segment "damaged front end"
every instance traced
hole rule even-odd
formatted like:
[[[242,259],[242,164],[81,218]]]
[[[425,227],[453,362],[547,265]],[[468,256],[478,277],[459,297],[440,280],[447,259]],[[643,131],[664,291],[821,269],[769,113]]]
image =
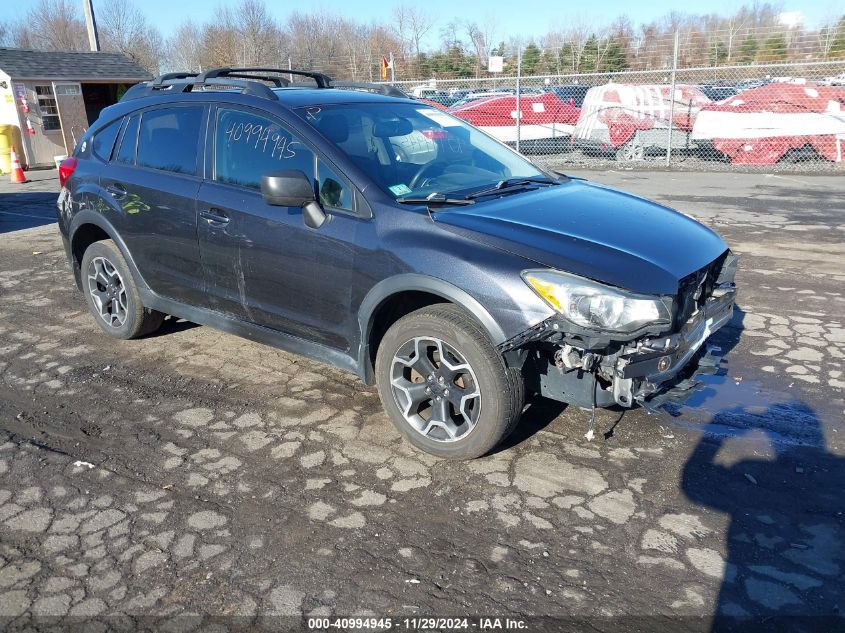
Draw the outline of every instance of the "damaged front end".
[[[579,325],[563,314],[568,307],[555,304],[561,313],[544,321],[504,343],[499,348],[511,365],[521,366],[529,387],[544,396],[585,408],[617,406],[629,408],[637,404],[652,409],[671,401],[683,400],[695,389],[698,375],[714,372],[719,360],[705,344],[711,335],[731,320],[736,292],[734,280],[738,258],[728,251],[715,261],[683,279],[676,296],[669,298],[672,306],[671,318],[658,323],[644,323],[631,333],[610,331]]]

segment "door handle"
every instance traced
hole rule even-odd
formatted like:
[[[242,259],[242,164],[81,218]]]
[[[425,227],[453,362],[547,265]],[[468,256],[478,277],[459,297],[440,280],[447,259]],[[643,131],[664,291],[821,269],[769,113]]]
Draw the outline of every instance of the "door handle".
[[[120,184],[115,183],[106,187],[106,191],[114,198],[120,200],[127,196],[127,191]]]
[[[200,216],[210,224],[220,226],[225,226],[229,221],[229,217],[217,209],[208,209],[200,211]]]

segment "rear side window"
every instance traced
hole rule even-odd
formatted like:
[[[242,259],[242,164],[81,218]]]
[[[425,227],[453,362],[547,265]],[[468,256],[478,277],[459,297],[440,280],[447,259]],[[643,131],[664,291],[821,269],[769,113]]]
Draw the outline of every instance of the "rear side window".
[[[144,112],[142,116],[138,141],[137,165],[167,171],[185,174],[195,174],[197,169],[197,149],[203,112],[203,106],[187,106],[152,110]]]
[[[217,113],[215,136],[215,168],[214,179],[220,182],[243,186],[259,190],[262,176],[271,172],[282,170],[301,170],[310,178],[314,178],[314,157],[310,149],[276,121],[247,111],[232,110],[220,108]]]
[[[115,162],[127,164],[134,164],[135,158],[135,152],[140,115],[136,114],[131,116],[122,136],[118,150],[116,151]]]
[[[96,132],[93,137],[92,146],[92,152],[96,157],[105,162],[110,159],[115,142],[123,120],[120,119],[104,127]]]

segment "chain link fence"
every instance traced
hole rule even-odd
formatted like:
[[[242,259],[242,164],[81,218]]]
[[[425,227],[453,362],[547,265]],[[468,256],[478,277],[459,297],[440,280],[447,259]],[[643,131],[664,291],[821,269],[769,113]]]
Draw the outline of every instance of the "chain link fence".
[[[424,79],[392,82],[411,95],[448,111],[552,167],[564,168],[568,165],[704,169],[827,172],[845,171],[845,59],[683,67],[678,64],[680,46],[676,37],[670,61],[661,69],[523,75],[522,50],[508,66],[511,74],[472,78]]]

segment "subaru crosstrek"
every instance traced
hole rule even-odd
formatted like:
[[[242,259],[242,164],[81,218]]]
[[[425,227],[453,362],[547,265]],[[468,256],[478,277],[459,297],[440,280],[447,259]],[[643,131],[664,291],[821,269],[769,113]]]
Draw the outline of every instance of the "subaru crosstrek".
[[[225,68],[200,74],[175,73],[132,87],[119,103],[105,109],[60,168],[59,225],[72,271],[97,324],[112,337],[128,339],[153,333],[167,315],[217,328],[355,372],[366,384],[375,384],[392,423],[418,448],[449,458],[471,458],[492,450],[520,421],[527,392],[588,408],[650,406],[692,384],[707,360],[705,340],[732,317],[736,260],[719,235],[685,215],[628,194],[544,169],[452,115],[414,101],[367,92],[333,89],[329,78],[315,73]],[[288,73],[313,79],[315,86],[289,85]]]

